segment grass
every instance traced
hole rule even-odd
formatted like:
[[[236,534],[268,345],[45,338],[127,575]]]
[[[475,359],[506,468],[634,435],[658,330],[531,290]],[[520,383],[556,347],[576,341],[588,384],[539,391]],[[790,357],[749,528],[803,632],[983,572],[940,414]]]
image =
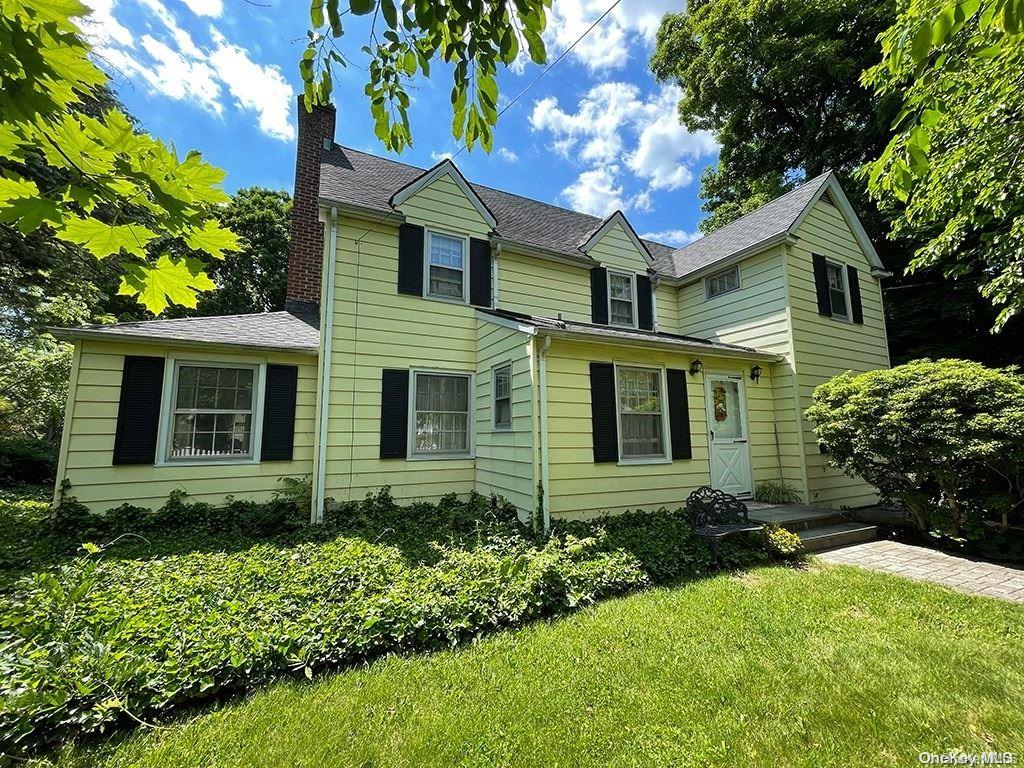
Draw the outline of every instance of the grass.
[[[207,767],[485,765],[548,766],[604,765],[747,766],[916,765],[920,751],[1024,751],[1024,607],[856,569],[813,565],[803,570],[768,566],[737,576],[725,575],[609,601],[570,617],[500,634],[463,650],[387,659],[310,683],[285,682],[206,714],[89,748],[69,748],[51,760],[61,767],[194,766]]]

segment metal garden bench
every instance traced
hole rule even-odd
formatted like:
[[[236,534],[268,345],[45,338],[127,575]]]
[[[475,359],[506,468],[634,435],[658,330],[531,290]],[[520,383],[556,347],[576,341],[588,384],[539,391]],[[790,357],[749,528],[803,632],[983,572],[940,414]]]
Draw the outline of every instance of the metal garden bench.
[[[694,527],[694,534],[708,543],[712,551],[716,566],[718,563],[718,550],[720,542],[729,535],[760,531],[764,529],[764,524],[749,521],[747,506],[732,495],[704,486],[691,493],[685,504],[686,511]]]

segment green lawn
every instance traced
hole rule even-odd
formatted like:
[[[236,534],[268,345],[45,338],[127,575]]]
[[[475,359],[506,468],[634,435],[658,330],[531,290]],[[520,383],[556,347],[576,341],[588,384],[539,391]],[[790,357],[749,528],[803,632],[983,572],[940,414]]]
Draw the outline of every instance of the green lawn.
[[[726,575],[608,601],[573,616],[500,634],[461,651],[391,658],[311,683],[282,683],[231,705],[99,747],[67,751],[53,760],[64,766],[316,766],[505,765],[525,766],[630,765],[915,765],[920,751],[1024,751],[1024,607],[858,570],[812,565],[804,571],[769,566],[736,576]]]

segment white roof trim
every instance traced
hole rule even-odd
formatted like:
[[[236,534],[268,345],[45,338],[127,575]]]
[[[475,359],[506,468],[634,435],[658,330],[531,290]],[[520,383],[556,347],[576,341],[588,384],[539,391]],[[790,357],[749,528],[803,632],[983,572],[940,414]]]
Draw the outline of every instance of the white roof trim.
[[[497,316],[490,313],[476,310],[476,319],[521,332],[528,335],[532,336],[537,333],[537,327],[529,323],[509,318]]]
[[[842,188],[834,172],[830,172],[826,181],[809,201],[790,227],[788,232],[793,235],[803,222],[811,209],[821,198],[827,192],[831,192],[832,198],[857,240],[872,267],[878,270],[885,269],[871,241]]]
[[[446,158],[395,193],[390,200],[391,204],[397,208],[418,192],[443,176],[449,176],[456,184],[481,216],[493,230],[497,225],[496,219],[450,158]]]
[[[652,265],[654,260],[646,246],[629,223],[622,211],[617,210],[603,220],[600,225],[579,247],[582,252],[588,253],[616,223],[620,223],[633,244],[646,260],[648,265]]]

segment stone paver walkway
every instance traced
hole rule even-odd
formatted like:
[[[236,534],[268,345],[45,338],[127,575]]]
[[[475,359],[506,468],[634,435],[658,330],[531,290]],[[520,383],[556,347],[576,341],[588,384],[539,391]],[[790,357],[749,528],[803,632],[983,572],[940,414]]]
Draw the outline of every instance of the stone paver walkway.
[[[1024,603],[1024,570],[960,557],[928,548],[886,540],[876,540],[817,554],[821,559],[831,563],[860,566],[865,568],[944,585],[960,591]]]

